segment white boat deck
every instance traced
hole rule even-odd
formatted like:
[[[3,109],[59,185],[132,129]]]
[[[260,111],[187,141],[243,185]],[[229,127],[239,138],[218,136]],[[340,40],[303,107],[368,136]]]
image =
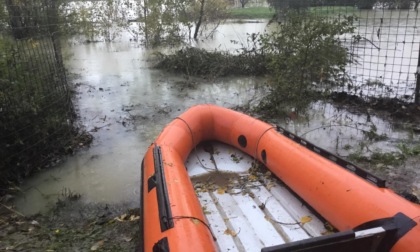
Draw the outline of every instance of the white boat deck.
[[[331,232],[325,228],[325,221],[321,220],[297,197],[265,168],[254,162],[253,158],[235,148],[216,142],[210,142],[199,145],[192,152],[186,162],[186,166],[191,177],[203,209],[217,242],[220,251],[260,251],[262,248],[324,235]]]

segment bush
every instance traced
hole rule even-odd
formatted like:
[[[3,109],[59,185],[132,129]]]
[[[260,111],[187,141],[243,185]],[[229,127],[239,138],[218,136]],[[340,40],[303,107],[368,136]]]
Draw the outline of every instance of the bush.
[[[209,52],[203,49],[189,47],[180,50],[175,53],[170,55],[158,54],[159,59],[156,68],[163,69],[174,72],[186,74],[188,76],[199,76],[211,78],[232,75],[258,75],[265,74],[267,71],[264,56],[252,50],[248,51],[242,48],[241,53],[234,55],[227,52],[223,52],[217,51]]]
[[[342,46],[339,36],[348,33],[354,33],[353,17],[346,17],[341,20],[337,19],[330,21],[323,17],[307,14],[303,16],[291,10],[287,15],[285,21],[279,24],[278,30],[270,34],[261,35],[262,52],[266,57],[268,70],[271,74],[270,83],[271,92],[259,107],[259,109],[276,113],[294,110],[302,113],[309,104],[331,88],[346,82],[345,67],[350,61],[350,55],[347,49]]]
[[[354,33],[353,17],[339,17],[331,20],[331,17],[314,16],[309,13],[303,15],[295,11],[290,11],[285,14],[285,20],[278,25],[278,30],[269,34],[249,34],[246,44],[235,54],[215,51],[209,52],[203,49],[191,48],[186,48],[178,51],[172,55],[159,54],[159,62],[156,67],[188,75],[216,77],[230,75],[259,75],[268,74],[270,94],[262,100],[257,109],[268,115],[273,114],[277,115],[292,112],[303,113],[311,102],[320,98],[335,88],[348,82],[345,67],[353,59],[348,50],[341,43],[340,36]]]

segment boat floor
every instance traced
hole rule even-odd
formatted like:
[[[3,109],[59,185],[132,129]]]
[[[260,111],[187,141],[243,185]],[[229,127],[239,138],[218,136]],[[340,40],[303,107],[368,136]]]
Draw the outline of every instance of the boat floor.
[[[279,180],[272,175],[270,171],[257,162],[251,157],[237,149],[218,142],[208,142],[198,145],[191,153],[186,162],[186,166],[208,222],[215,237],[220,251],[259,251],[263,248],[323,235],[331,232],[325,221],[320,219],[317,214],[313,212]]]

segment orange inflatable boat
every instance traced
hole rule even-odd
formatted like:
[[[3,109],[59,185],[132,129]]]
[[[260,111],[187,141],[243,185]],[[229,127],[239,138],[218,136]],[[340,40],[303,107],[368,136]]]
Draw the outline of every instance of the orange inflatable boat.
[[[370,241],[370,247],[374,242],[375,251],[391,251],[395,252],[420,251],[420,206],[401,197],[386,187],[384,181],[341,159],[282,129],[235,111],[213,105],[199,105],[191,108],[167,125],[150,147],[145,155],[142,165],[141,207],[142,211],[142,238],[141,251],[217,251],[219,247],[201,206],[185,166],[185,162],[190,153],[200,142],[212,140],[230,145],[259,160],[278,178],[340,232],[303,241],[264,248],[261,251],[338,251],[334,244],[341,243],[342,239],[351,241],[344,246],[350,251],[363,251],[363,247],[368,243],[355,242],[358,238],[370,236],[364,230],[373,230],[374,235],[382,234],[381,239]]]

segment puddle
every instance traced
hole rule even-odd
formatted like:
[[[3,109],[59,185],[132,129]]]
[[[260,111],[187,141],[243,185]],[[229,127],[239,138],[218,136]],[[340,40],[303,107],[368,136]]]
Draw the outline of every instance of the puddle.
[[[239,173],[227,172],[214,171],[214,172],[209,173],[197,176],[190,178],[194,185],[195,184],[201,183],[202,184],[211,184],[215,186],[217,187],[215,188],[226,188],[231,185],[232,185],[232,181],[236,181],[240,179],[240,177],[241,177]]]

